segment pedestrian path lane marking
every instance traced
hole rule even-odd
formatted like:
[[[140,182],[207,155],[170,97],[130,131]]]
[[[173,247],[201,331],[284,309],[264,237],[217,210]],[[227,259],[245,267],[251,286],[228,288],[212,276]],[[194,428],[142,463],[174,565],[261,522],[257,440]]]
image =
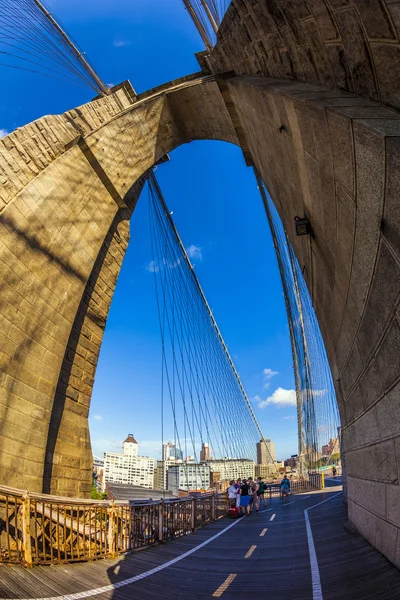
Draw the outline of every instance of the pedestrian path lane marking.
[[[268,529],[266,527],[265,530],[264,528],[260,534],[260,536],[265,536],[265,532],[266,533]]]
[[[283,507],[287,506],[295,502],[296,501],[291,501],[291,502],[284,504]]]
[[[310,498],[310,495],[308,495],[308,496],[300,498],[298,499],[303,500]]]
[[[234,580],[237,576],[237,574],[230,574],[219,588],[214,592],[212,597],[220,597]]]
[[[256,545],[252,545],[246,554],[244,558],[246,559],[249,558],[257,547]]]
[[[317,507],[335,498],[343,492],[339,492],[333,496],[304,510],[308,546],[309,550],[310,563],[311,571],[313,600],[323,600],[323,597],[321,583],[319,569],[311,527],[309,518],[308,511]]]
[[[270,521],[273,521],[276,515],[276,513],[275,513],[271,516]]]
[[[92,589],[87,590],[80,592],[49,597],[31,598],[19,599],[22,600],[81,600],[90,597],[109,592],[113,592],[117,589],[134,583],[157,573],[179,562],[209,544],[239,523],[243,519],[241,518],[235,521],[222,530],[210,538],[179,556],[169,561],[140,574],[120,581],[115,583]],[[6,599],[0,598],[0,600],[12,600],[10,599]]]

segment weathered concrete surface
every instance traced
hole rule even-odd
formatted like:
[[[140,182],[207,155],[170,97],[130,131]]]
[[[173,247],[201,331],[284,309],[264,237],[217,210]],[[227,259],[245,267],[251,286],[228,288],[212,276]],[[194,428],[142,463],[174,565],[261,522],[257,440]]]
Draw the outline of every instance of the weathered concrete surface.
[[[386,556],[400,567],[400,308],[400,113],[395,110],[400,108],[400,11],[398,2],[385,1],[375,2],[336,0],[286,1],[232,0],[219,31],[217,44],[210,56],[205,55],[202,60],[216,73],[232,72],[246,77],[231,80],[228,85],[245,137],[246,149],[260,170],[291,236],[293,229],[293,218],[296,214],[308,216],[316,233],[315,240],[304,238],[292,239],[305,274],[324,338],[335,383],[342,424],[344,457],[348,478],[349,519],[358,530]],[[276,84],[274,77],[287,79]]]
[[[400,245],[399,216],[400,112],[380,105],[356,88],[358,95],[326,87],[341,87],[320,77],[323,85],[248,75],[216,82],[208,78],[175,82],[139,97],[135,103],[124,91],[57,117],[46,117],[0,140],[0,371],[0,470],[2,480],[10,485],[71,495],[87,495],[90,479],[91,454],[87,418],[93,379],[108,310],[129,237],[129,221],[147,170],[168,151],[194,139],[218,139],[241,144],[249,161],[255,161],[292,237],[294,215],[308,215],[316,235],[292,240],[311,292],[333,372],[343,427],[343,443],[348,476],[349,516],[355,527],[393,562],[400,564],[399,529],[400,407],[398,386],[400,371]],[[230,40],[229,53],[225,50],[223,68],[253,74],[249,65],[259,46],[239,42],[226,28],[224,40]],[[251,40],[253,24],[247,13],[237,17]],[[242,10],[257,9],[266,3],[241,2]],[[305,17],[297,36],[318,17]],[[299,54],[307,54],[307,48],[299,42]],[[240,6],[235,0],[228,14]]]
[[[232,0],[218,33],[218,42],[213,52],[211,62],[215,72],[221,73],[233,70],[238,74],[285,78],[345,91],[375,100],[396,108],[400,108],[400,6],[395,0],[292,0]]]

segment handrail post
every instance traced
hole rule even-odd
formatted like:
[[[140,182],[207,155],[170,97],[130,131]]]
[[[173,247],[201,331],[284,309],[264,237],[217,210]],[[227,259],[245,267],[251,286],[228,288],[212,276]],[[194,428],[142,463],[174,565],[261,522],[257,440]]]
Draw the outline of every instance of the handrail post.
[[[32,553],[31,539],[30,524],[30,502],[29,491],[27,494],[22,497],[22,532],[23,550],[24,560],[26,567],[30,568],[33,566]]]
[[[107,537],[108,547],[108,553],[107,553],[109,557],[114,558],[116,554],[115,545],[115,507],[114,500],[111,501],[111,506],[109,506],[107,510],[108,522],[108,533]]]
[[[212,496],[212,502],[211,515],[211,519],[213,522],[216,518],[216,514],[215,497],[215,491]]]
[[[192,528],[192,532],[196,531],[195,530],[196,518],[196,498],[194,497],[192,497],[191,504],[191,516],[192,524],[191,522]]]
[[[159,504],[158,511],[158,536],[159,542],[162,542],[164,537],[164,501],[165,500],[161,499]]]

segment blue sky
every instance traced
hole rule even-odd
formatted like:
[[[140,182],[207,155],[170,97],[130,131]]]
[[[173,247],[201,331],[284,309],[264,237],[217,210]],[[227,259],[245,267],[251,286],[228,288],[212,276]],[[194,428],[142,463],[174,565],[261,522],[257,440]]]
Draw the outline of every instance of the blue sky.
[[[287,324],[278,269],[267,222],[252,171],[246,167],[240,149],[220,142],[195,142],[171,152],[171,161],[157,169],[158,177],[184,244],[197,248],[196,271],[265,434],[276,442],[277,458],[283,459],[297,451],[297,430],[292,363]],[[152,274],[146,268],[151,260],[149,229],[145,193],[139,203],[132,220],[131,240],[117,286],[107,326],[98,367],[90,412],[90,427],[94,454],[117,450],[128,432],[133,432],[140,443],[139,453],[160,457],[160,421],[158,417],[160,392],[160,342]],[[47,4],[86,53],[105,82],[115,84],[128,78],[138,92],[199,69],[193,53],[202,49],[201,42],[180,0],[119,0],[115,2],[108,0],[48,0]],[[2,67],[3,87],[9,91],[0,98],[0,130],[9,131],[45,114],[58,113],[90,100],[91,91]]]

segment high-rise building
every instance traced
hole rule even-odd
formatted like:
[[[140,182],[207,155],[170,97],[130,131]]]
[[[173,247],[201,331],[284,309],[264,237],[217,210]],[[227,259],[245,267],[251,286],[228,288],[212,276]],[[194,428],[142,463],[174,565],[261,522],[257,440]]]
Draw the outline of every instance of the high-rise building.
[[[328,444],[323,446],[322,447],[322,455],[330,457],[333,454],[340,454],[340,449],[339,438],[335,438],[335,439],[331,438]]]
[[[209,445],[208,443],[203,443],[202,446],[202,448],[200,452],[200,461],[210,461],[211,459],[211,455]]]
[[[183,452],[174,444],[170,441],[169,440],[167,444],[163,444],[162,451],[162,459],[163,461],[167,461],[171,459],[182,460],[183,458]]]
[[[97,491],[103,492],[105,488],[104,475],[104,459],[99,457],[93,456],[93,471],[92,475],[93,483]]]
[[[167,489],[167,475],[168,469],[172,466],[178,465],[183,463],[183,460],[176,460],[172,458],[167,460],[157,461],[157,466],[156,470],[157,472],[154,479],[154,487],[157,489]]]
[[[219,460],[213,460],[203,463],[209,466],[211,472],[218,472],[219,474],[220,480],[229,480],[241,478],[241,479],[255,476],[255,463],[249,459],[223,459]]]
[[[188,491],[193,490],[208,490],[210,487],[210,466],[203,464],[189,463],[182,463],[184,464],[169,466],[167,472],[167,487],[174,495],[178,495],[179,490],[184,490]]]
[[[272,462],[276,462],[275,446],[274,442],[270,439],[265,439],[266,444],[267,448],[267,459],[269,456],[271,460],[272,458]]]
[[[138,455],[138,443],[131,433],[128,436],[122,444],[122,453],[104,453],[104,479],[105,483],[109,482],[143,486],[143,487],[152,488],[154,483],[154,458],[144,457]]]
[[[276,461],[275,448],[274,442],[267,438],[263,438],[256,444],[257,454],[257,464],[271,464]]]

